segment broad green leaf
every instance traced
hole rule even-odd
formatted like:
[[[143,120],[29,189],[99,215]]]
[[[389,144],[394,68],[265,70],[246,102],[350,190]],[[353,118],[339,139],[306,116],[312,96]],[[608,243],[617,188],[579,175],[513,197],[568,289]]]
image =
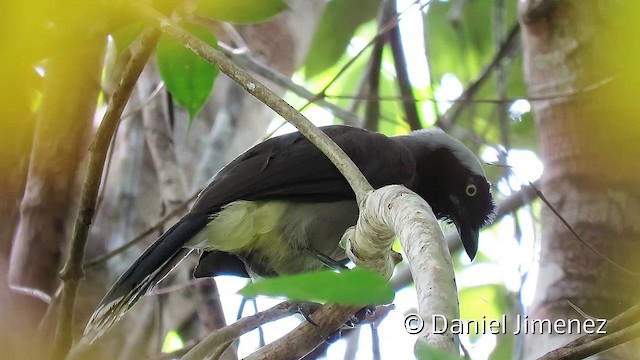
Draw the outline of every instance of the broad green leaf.
[[[430,346],[424,341],[420,339],[415,343],[414,349],[414,353],[417,360],[463,360],[459,356],[455,355],[439,350],[437,350]]]
[[[359,26],[375,17],[381,0],[333,0],[328,3],[313,40],[305,61],[304,70],[306,78],[311,78],[331,67],[342,57],[356,30]]]
[[[171,93],[176,102],[187,109],[192,120],[204,104],[212,89],[218,69],[183,46],[177,41],[172,38],[163,35],[159,42],[157,50],[157,61],[160,74],[167,88]],[[182,24],[186,29],[213,47],[217,47],[217,41],[213,34],[203,26],[194,24]]]
[[[215,20],[240,24],[250,24],[263,22],[283,11],[289,8],[284,0],[283,0],[201,0],[198,4],[196,13]]]
[[[394,291],[384,278],[376,273],[362,269],[354,269],[337,273],[331,270],[314,272],[263,279],[247,286],[238,292],[242,295],[248,297],[254,297],[258,295],[277,296],[283,296],[295,301],[308,301],[359,306],[387,304],[393,301]]]

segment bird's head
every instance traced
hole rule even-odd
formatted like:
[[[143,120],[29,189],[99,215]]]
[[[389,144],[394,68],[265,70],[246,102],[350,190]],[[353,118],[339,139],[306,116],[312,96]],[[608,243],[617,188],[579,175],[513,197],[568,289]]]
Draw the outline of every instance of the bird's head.
[[[464,247],[469,257],[473,260],[478,250],[478,238],[480,229],[491,221],[494,215],[495,205],[492,197],[490,185],[487,180],[479,160],[473,152],[460,142],[438,129],[416,131],[404,137],[405,143],[411,147],[416,158],[417,175],[414,190],[428,202],[439,219],[454,223],[457,229]]]

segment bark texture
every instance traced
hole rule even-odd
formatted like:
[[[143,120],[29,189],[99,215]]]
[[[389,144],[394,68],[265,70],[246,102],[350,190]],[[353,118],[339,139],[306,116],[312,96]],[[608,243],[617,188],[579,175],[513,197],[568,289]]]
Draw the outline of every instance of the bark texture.
[[[536,1],[520,2],[523,22],[523,43],[527,84],[531,97],[546,99],[532,102],[538,125],[545,169],[542,186],[543,193],[583,240],[621,266],[636,273],[640,272],[640,199],[640,129],[638,125],[637,90],[640,83],[640,71],[637,65],[640,53],[635,44],[640,34],[637,24],[640,19],[640,3],[617,1],[571,1],[555,1],[541,9],[532,8]],[[548,208],[542,207],[542,243],[536,296],[529,314],[529,318],[582,318],[566,301],[570,301],[592,317],[610,318],[637,303],[640,293],[638,277],[630,275],[580,244]],[[527,335],[524,358],[531,359],[568,342],[575,336],[553,334]],[[598,355],[605,359],[628,358],[639,350],[637,343]]]

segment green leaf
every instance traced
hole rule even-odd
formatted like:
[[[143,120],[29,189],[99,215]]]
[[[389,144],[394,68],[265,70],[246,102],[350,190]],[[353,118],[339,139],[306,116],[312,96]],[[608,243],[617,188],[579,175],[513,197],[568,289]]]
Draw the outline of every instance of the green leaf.
[[[326,302],[347,305],[362,306],[392,303],[395,294],[392,288],[385,279],[376,273],[362,269],[354,269],[337,273],[331,270],[306,273],[262,279],[248,285],[238,292],[245,297],[254,297],[258,295],[277,296],[284,296],[294,301],[309,301],[325,303]]]
[[[261,0],[257,1],[253,0],[201,0],[198,4],[196,11],[199,14],[215,20],[240,24],[250,24],[263,22],[283,11],[289,8],[284,0]]]
[[[168,89],[177,103],[186,108],[190,115],[190,121],[194,118],[207,99],[213,87],[214,81],[219,71],[206,61],[183,46],[177,41],[172,38],[163,35],[159,42],[157,50],[157,61],[160,74]],[[182,24],[186,29],[213,47],[217,47],[217,41],[213,34],[206,28],[200,25],[192,24]]]
[[[428,345],[424,340],[418,339],[415,344],[414,348],[414,352],[416,359],[421,360],[462,360],[462,358],[458,356],[439,350],[437,350]]]
[[[375,17],[381,0],[333,0],[328,3],[313,40],[305,61],[305,78],[311,78],[331,67],[341,58],[352,38],[357,28],[361,25]]]

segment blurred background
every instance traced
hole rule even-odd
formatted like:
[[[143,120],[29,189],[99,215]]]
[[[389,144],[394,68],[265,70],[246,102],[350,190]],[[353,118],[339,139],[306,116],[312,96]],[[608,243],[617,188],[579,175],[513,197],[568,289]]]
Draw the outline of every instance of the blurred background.
[[[640,3],[631,1],[525,0],[289,0],[208,0],[177,2],[161,0],[152,5],[177,19],[189,31],[220,50],[279,94],[317,125],[344,124],[396,135],[423,128],[440,127],[475,151],[484,163],[498,206],[496,221],[481,233],[479,254],[472,263],[462,250],[454,228],[443,224],[455,264],[462,320],[507,319],[507,334],[475,334],[460,337],[466,355],[473,359],[534,359],[582,334],[552,333],[513,335],[518,315],[544,319],[611,318],[638,303],[640,263],[640,130],[638,112]],[[93,139],[121,78],[141,45],[145,24],[128,6],[98,1],[32,2],[7,1],[0,5],[0,263],[0,344],[10,358],[38,358],[49,356],[55,328],[61,283],[59,276],[77,217]],[[77,338],[104,292],[158,235],[186,212],[195,195],[221,167],[257,142],[295,129],[216,69],[164,35],[146,38],[152,51],[109,144],[84,259],[84,272],[75,306],[74,330]],[[177,359],[213,330],[282,301],[263,297],[245,303],[236,293],[247,281],[231,277],[195,280],[190,276],[198,256],[194,254],[82,357],[101,359]],[[341,340],[314,350],[306,359],[400,359],[427,358],[414,350],[415,336],[404,331],[404,316],[417,310],[416,294],[406,265],[400,263],[391,282],[396,292],[395,309],[373,324],[348,331]],[[243,358],[294,328],[303,317],[289,317],[242,336],[221,358]],[[633,342],[598,355],[602,359],[636,359],[638,344]]]

